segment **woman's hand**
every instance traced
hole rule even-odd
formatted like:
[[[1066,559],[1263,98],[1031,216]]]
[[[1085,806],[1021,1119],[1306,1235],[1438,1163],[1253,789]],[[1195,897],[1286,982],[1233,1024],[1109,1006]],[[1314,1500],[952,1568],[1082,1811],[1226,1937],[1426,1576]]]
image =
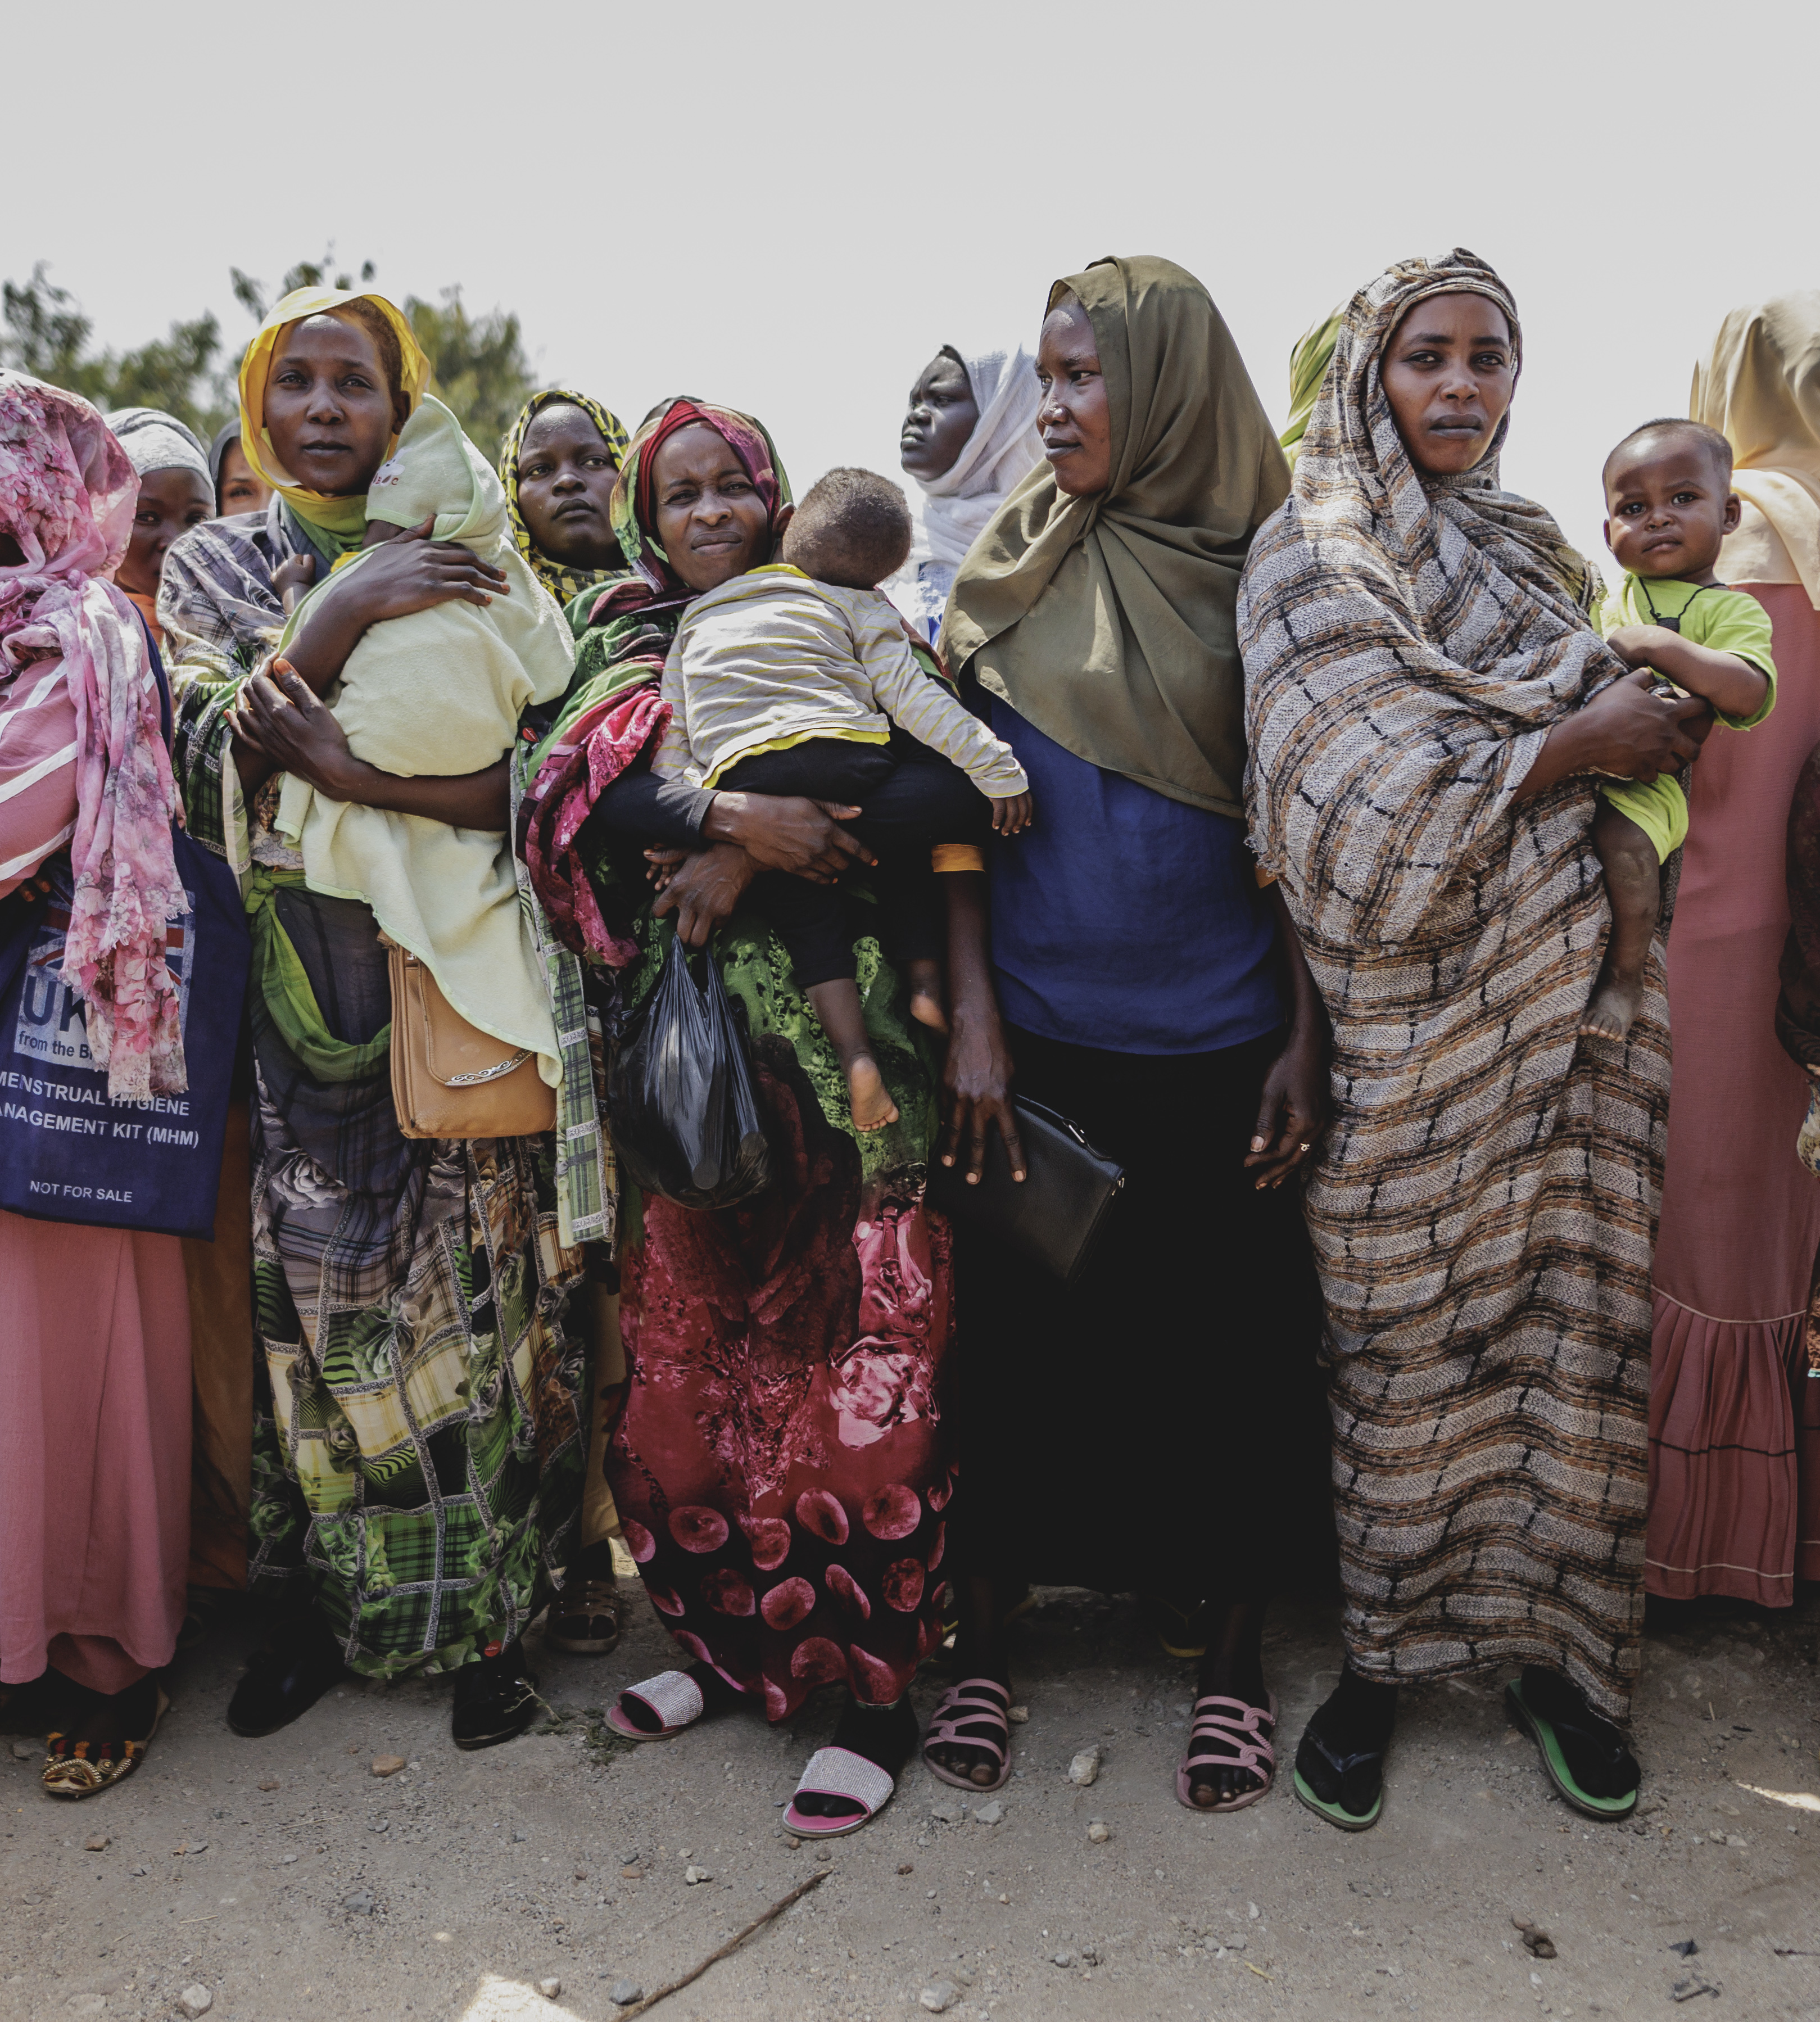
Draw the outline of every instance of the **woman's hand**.
[[[244,685],[228,715],[235,742],[244,742],[268,761],[268,768],[294,774],[328,797],[344,801],[358,798],[352,790],[356,762],[342,728],[330,710],[283,659],[273,662],[269,673],[255,673]]]
[[[1028,1165],[1016,1126],[1010,1089],[1015,1070],[990,977],[986,878],[979,873],[949,873],[942,877],[947,905],[950,1033],[942,1077],[945,1124],[936,1149],[943,1165],[951,1167],[962,1159],[968,1184],[978,1184],[983,1172],[990,1130],[996,1126],[1003,1140],[1014,1180],[1023,1181]]]
[[[1267,902],[1275,918],[1279,951],[1285,967],[1291,1007],[1290,1030],[1286,1045],[1267,1072],[1246,1168],[1256,1172],[1256,1189],[1278,1188],[1308,1158],[1331,1119],[1329,1066],[1331,1029],[1328,1014],[1313,979],[1280,885],[1269,886]]]
[[[1565,778],[1589,771],[1647,783],[1663,772],[1678,772],[1695,757],[1714,721],[1709,704],[1697,697],[1666,699],[1654,693],[1654,676],[1641,668],[1621,677],[1551,729],[1539,754],[1512,797],[1518,801],[1527,801]]]
[[[364,560],[345,592],[337,592],[360,612],[363,627],[459,599],[483,607],[496,595],[509,595],[509,586],[504,572],[458,543],[431,540],[433,516],[397,535]]]
[[[669,870],[669,876],[653,907],[654,916],[662,917],[674,911],[677,915],[677,933],[688,947],[704,947],[713,929],[735,911],[757,868],[743,849],[727,843],[717,843],[704,850],[690,853],[680,863]]]
[[[1256,1189],[1277,1188],[1308,1159],[1330,1119],[1327,1034],[1324,1027],[1297,1025],[1266,1075],[1249,1152],[1243,1162],[1246,1170],[1255,1171]]]
[[[833,884],[855,860],[874,864],[877,857],[838,823],[859,816],[859,808],[797,797],[717,791],[700,831],[707,841],[735,843],[757,867],[790,873],[822,885]]]

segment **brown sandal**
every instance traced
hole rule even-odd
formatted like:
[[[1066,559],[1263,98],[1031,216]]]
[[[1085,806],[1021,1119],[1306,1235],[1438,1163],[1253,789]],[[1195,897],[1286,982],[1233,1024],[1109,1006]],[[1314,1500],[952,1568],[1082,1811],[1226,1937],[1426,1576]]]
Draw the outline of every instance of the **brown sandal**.
[[[47,1738],[47,1756],[41,1778],[45,1793],[53,1798],[80,1800],[125,1780],[139,1768],[161,1719],[171,1704],[167,1695],[159,1687],[150,1729],[142,1739],[104,1740],[100,1743],[72,1742],[66,1733],[54,1731]]]
[[[604,1655],[615,1648],[622,1632],[622,1601],[614,1575],[609,1546],[589,1550],[571,1571],[561,1593],[550,1605],[544,1637],[548,1647],[566,1654]]]

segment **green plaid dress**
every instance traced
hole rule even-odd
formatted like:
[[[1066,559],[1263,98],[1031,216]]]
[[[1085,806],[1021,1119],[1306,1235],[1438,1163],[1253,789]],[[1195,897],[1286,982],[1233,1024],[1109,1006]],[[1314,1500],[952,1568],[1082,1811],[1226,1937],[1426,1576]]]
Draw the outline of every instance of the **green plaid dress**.
[[[249,835],[223,719],[241,674],[195,655],[177,695],[177,765],[192,834],[234,863],[246,889],[258,951],[250,997],[255,1071],[253,1211],[258,1381],[251,1519],[255,1582],[305,1582],[354,1669],[374,1675],[454,1669],[520,1634],[558,1586],[579,1513],[586,1438],[585,1345],[567,1319],[569,1295],[582,1276],[582,1239],[611,1235],[612,1182],[594,1111],[588,1033],[576,978],[549,954],[566,1075],[558,1130],[539,1137],[491,1141],[407,1141],[396,1128],[385,1039],[391,1010],[384,952],[369,908],[309,892],[261,830]]]

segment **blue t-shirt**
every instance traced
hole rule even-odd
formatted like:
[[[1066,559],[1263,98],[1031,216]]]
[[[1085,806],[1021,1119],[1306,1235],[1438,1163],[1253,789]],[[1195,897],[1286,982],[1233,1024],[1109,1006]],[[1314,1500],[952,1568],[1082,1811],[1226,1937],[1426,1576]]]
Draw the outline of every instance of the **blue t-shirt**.
[[[1113,1052],[1181,1055],[1227,1048],[1271,1031],[1284,1021],[1272,918],[1238,820],[1183,804],[1069,753],[994,697],[990,727],[1012,746],[1032,783],[1035,825],[1013,839],[995,840],[990,853],[993,958],[1001,1006],[1010,1023],[1042,1036]]]

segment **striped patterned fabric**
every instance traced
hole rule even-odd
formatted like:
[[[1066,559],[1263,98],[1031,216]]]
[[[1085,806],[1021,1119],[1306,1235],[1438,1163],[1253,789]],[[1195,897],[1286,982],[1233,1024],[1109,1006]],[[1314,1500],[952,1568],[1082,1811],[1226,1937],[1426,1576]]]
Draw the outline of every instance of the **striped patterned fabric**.
[[[13,891],[49,856],[70,841],[76,823],[78,743],[75,704],[68,690],[63,661],[60,659],[27,664],[0,692],[0,837],[6,841],[0,869],[0,899]]]
[[[1665,1144],[1669,1060],[1659,943],[1643,1007],[1624,1046],[1577,1038],[1609,917],[1589,834],[1593,782],[1573,779],[1518,805],[1511,800],[1553,724],[1621,671],[1586,617],[1597,578],[1541,509],[1497,489],[1496,451],[1464,478],[1423,477],[1403,447],[1379,377],[1380,354],[1413,302],[1460,290],[1489,296],[1521,338],[1508,291],[1483,263],[1459,250],[1441,261],[1403,262],[1353,298],[1297,467],[1293,497],[1256,538],[1240,595],[1253,846],[1281,884],[1334,1024],[1336,1119],[1309,1184],[1306,1206],[1326,1297],[1348,1651],[1359,1672],[1387,1683],[1530,1662],[1562,1671],[1607,1715],[1624,1717],[1640,1659],[1652,1255]]]

